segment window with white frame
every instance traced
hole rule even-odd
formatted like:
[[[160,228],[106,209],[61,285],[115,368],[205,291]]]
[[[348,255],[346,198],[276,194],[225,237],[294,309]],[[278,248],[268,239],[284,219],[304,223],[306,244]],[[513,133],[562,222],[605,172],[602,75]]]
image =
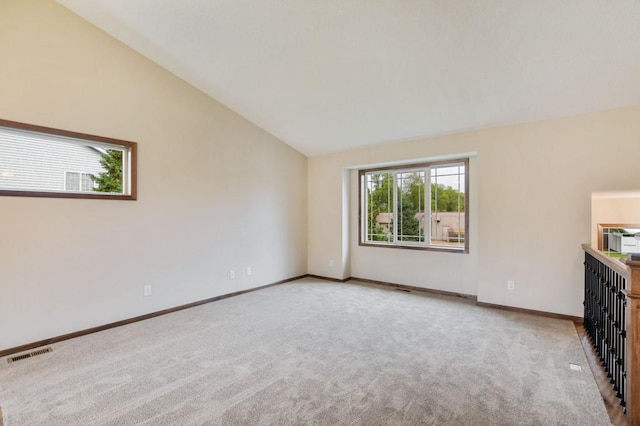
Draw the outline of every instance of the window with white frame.
[[[390,168],[360,170],[360,190],[362,207],[360,217],[360,245],[445,250],[468,252],[468,158],[443,162],[423,163]]]
[[[91,192],[98,188],[91,173],[71,172],[67,171],[65,174],[65,191]]]

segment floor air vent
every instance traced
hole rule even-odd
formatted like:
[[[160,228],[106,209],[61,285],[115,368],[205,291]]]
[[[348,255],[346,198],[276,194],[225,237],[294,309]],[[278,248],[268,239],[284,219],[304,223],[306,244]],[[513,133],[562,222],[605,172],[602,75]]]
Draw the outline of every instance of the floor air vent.
[[[408,292],[411,293],[411,290],[401,288],[397,288],[396,291]]]
[[[53,349],[49,347],[43,349],[16,356],[14,357],[8,358],[8,363],[10,363],[30,358],[36,356],[51,352],[53,351]]]

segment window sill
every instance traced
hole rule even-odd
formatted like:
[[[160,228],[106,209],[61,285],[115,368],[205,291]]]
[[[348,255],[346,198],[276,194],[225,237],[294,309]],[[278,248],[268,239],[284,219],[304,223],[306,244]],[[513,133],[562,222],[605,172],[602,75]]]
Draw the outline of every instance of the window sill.
[[[358,246],[369,247],[398,249],[402,249],[442,252],[462,254],[468,254],[469,252],[467,247],[449,247],[430,245],[432,246],[409,245],[380,243],[360,242]]]
[[[108,193],[95,192],[65,191],[32,191],[10,190],[0,190],[0,196],[31,197],[60,198],[91,199],[129,200],[134,201],[138,199],[135,193],[130,195],[126,194]]]

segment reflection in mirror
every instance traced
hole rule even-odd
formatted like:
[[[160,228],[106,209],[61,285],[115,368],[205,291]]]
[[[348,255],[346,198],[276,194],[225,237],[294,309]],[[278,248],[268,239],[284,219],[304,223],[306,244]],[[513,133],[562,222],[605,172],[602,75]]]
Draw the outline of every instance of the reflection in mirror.
[[[599,250],[612,257],[621,258],[626,258],[628,253],[640,253],[640,225],[600,225],[601,233],[599,240],[600,244]]]

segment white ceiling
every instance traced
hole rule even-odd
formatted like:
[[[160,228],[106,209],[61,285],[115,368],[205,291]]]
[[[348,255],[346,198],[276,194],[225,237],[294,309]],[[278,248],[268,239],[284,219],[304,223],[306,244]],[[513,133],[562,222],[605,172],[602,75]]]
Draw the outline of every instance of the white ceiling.
[[[640,1],[636,0],[165,0],[57,0],[71,10],[305,154],[310,156],[375,144],[634,105],[640,105]]]

